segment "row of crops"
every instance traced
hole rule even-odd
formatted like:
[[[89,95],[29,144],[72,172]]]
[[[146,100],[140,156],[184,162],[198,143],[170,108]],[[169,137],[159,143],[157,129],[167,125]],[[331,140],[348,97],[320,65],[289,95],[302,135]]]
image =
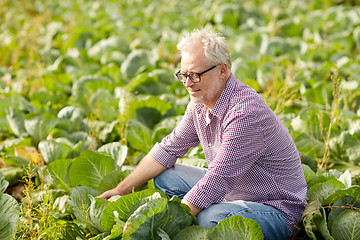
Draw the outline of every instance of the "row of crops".
[[[298,226],[295,238],[308,239],[360,239],[360,205],[360,93],[360,8],[357,1],[315,0],[243,0],[165,1],[159,0],[89,1],[1,0],[0,5],[0,239],[238,239],[263,239],[258,223],[237,216],[227,219],[214,228],[201,228],[179,199],[168,197],[153,187],[151,181],[127,196],[106,200],[95,197],[113,187],[131,172],[139,161],[151,148],[174,128],[181,118],[189,101],[187,91],[173,75],[180,66],[176,44],[186,32],[203,27],[223,33],[228,39],[233,61],[232,72],[238,79],[254,88],[281,119],[289,130],[299,150],[308,187],[308,205]],[[190,150],[178,163],[207,167],[201,147]]]

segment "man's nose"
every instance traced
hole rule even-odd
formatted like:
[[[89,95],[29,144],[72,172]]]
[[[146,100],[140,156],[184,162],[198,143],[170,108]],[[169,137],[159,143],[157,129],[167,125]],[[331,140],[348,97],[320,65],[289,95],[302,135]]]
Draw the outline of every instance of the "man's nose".
[[[186,76],[186,81],[185,79],[184,85],[185,87],[189,87],[193,85],[195,83],[190,80],[190,76]]]

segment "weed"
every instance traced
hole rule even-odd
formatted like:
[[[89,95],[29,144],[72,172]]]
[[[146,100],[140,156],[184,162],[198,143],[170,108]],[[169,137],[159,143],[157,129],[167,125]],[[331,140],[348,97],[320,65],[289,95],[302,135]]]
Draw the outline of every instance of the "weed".
[[[331,133],[333,125],[335,124],[337,120],[337,116],[336,116],[341,102],[340,95],[341,92],[340,83],[341,78],[339,76],[337,71],[334,71],[331,77],[333,86],[332,95],[333,99],[331,104],[330,105],[327,101],[325,108],[327,113],[330,118],[329,125],[327,126],[323,126],[323,115],[320,116],[320,122],[321,134],[323,139],[324,147],[324,153],[323,157],[319,163],[319,168],[322,169],[326,170],[330,157],[330,149],[329,145],[331,137]]]
[[[68,228],[69,222],[67,218],[69,218],[68,214],[61,214],[56,207],[54,194],[43,181],[43,177],[39,179],[43,182],[38,186],[36,183],[36,179],[43,174],[39,170],[37,174],[33,169],[37,169],[31,162],[26,169],[26,174],[23,178],[25,188],[23,192],[25,196],[20,205],[20,217],[16,235],[16,239],[62,239]]]

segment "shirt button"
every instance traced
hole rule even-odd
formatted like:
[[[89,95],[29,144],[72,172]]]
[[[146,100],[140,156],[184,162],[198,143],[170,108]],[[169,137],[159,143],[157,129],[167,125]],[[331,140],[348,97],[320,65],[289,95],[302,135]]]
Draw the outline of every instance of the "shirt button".
[[[212,147],[212,144],[210,143],[209,142],[208,147]]]

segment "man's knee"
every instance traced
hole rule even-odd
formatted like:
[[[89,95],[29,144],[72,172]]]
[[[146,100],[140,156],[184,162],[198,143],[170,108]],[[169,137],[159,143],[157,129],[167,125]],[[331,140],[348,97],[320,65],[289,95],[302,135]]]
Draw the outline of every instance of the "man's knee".
[[[227,216],[223,216],[222,212],[217,207],[217,205],[213,205],[208,208],[201,211],[197,216],[197,223],[199,226],[206,227],[215,227],[220,221],[226,217]]]
[[[169,172],[171,169],[172,168],[168,169],[167,169],[155,177],[153,179],[153,183],[155,188],[160,189],[164,188],[166,186],[164,186],[167,181],[169,177]]]
[[[205,214],[201,212],[197,216],[197,223],[199,226],[208,228],[211,227],[215,227],[217,224],[217,222],[215,222],[214,223],[213,218],[212,218],[206,214]]]

